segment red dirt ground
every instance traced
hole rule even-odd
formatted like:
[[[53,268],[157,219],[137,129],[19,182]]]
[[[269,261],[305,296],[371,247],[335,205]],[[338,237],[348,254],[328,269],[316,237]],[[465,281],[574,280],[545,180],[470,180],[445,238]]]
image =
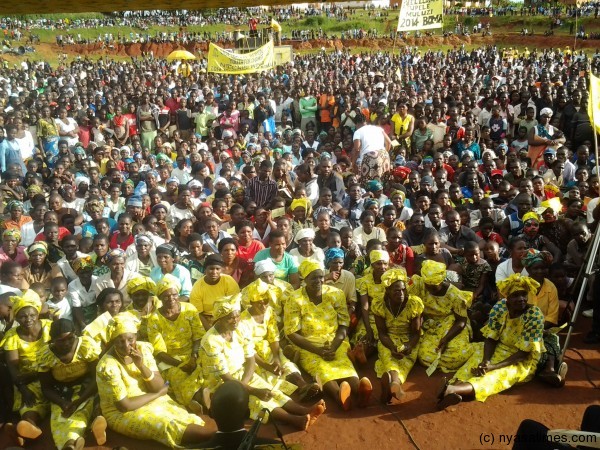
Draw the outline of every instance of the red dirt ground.
[[[586,372],[579,356],[572,349],[567,352],[569,368],[567,385],[562,389],[554,389],[535,381],[492,397],[484,403],[466,402],[442,412],[435,411],[435,396],[443,375],[436,373],[429,379],[422,368],[416,366],[405,385],[406,397],[402,404],[385,407],[378,402],[379,388],[378,382],[374,382],[375,391],[369,407],[365,409],[355,409],[345,414],[332,401],[328,401],[328,410],[308,432],[296,432],[286,427],[282,428],[287,443],[300,443],[304,449],[324,450],[373,448],[378,450],[413,449],[431,450],[444,449],[468,450],[473,449],[504,449],[513,447],[499,441],[501,434],[513,435],[522,419],[531,418],[541,422],[552,428],[578,429],[585,408],[591,404],[600,404],[600,397],[587,378],[600,386],[600,347],[582,344],[582,337],[589,328],[591,320],[580,318],[571,348],[579,351],[585,358],[586,363],[594,367]],[[157,450],[165,448],[155,443],[136,441],[109,431],[107,445],[102,447],[90,446],[88,450],[108,450],[116,446],[125,446],[130,450]],[[53,448],[48,426],[38,442],[30,444],[27,448],[33,450],[48,450]],[[274,436],[273,429],[269,424],[262,428],[261,435]],[[4,435],[0,434],[0,448],[5,448],[9,445]],[[494,444],[482,442],[483,435],[494,437]],[[360,372],[375,380],[372,368]],[[93,442],[93,437],[87,436],[88,446]],[[417,445],[412,444],[407,429]]]

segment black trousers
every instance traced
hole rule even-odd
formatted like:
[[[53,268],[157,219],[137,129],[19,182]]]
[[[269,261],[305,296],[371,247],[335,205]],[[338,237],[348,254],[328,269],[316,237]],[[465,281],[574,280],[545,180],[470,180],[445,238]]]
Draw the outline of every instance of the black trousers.
[[[549,428],[538,422],[528,419],[522,421],[517,431],[515,438],[515,443],[512,450],[552,450],[573,449],[573,447],[563,444],[552,443],[544,439]],[[584,414],[581,425],[581,430],[591,432],[600,433],[600,405],[589,405]],[[590,447],[579,446],[578,449],[587,449]]]

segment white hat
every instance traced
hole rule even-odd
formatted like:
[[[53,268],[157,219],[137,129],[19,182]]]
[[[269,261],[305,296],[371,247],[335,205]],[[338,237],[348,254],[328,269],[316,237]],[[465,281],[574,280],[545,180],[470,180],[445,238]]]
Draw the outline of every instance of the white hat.
[[[254,271],[256,276],[260,276],[262,274],[266,272],[273,272],[273,274],[276,270],[276,266],[275,265],[270,258],[266,259],[255,263]]]
[[[553,116],[553,112],[551,108],[543,108],[540,112],[540,117],[544,115],[549,116],[547,117],[551,117]]]
[[[295,243],[299,243],[299,241],[303,239],[308,238],[314,239],[315,237],[315,231],[311,228],[304,228],[299,230],[296,234],[294,238]]]

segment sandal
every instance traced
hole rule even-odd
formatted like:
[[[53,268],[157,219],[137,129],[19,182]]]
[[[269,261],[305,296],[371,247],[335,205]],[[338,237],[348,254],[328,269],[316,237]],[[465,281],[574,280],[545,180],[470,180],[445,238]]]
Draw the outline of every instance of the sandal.
[[[440,411],[452,406],[459,404],[462,400],[462,396],[459,396],[461,395],[455,393],[451,393],[443,397],[437,404],[437,409]]]
[[[381,398],[380,396],[381,403],[386,404],[390,403],[391,399],[392,399],[392,395],[390,387],[391,383],[391,378],[390,374],[386,371],[381,378]]]
[[[31,423],[25,420],[22,420],[17,423],[16,430],[19,436],[23,438],[30,439],[36,439],[42,434],[42,430],[38,427]]]
[[[344,381],[339,385],[339,400],[342,407],[344,411],[349,411],[351,408],[351,388],[348,382]]]
[[[301,387],[296,390],[298,395],[299,401],[303,401],[308,400],[317,396],[322,392],[320,387],[317,383],[313,382],[314,383],[308,383]]]
[[[360,378],[358,394],[359,398],[359,407],[364,408],[368,405],[373,389],[372,384],[367,377]]]
[[[105,444],[107,439],[106,433],[107,425],[106,419],[102,415],[98,415],[93,421],[91,427],[92,434],[93,434],[97,444],[100,446]]]

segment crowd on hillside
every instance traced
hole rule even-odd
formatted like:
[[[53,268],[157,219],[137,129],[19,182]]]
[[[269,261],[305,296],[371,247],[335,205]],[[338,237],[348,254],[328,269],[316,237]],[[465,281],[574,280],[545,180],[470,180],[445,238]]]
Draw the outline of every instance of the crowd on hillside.
[[[2,418],[20,444],[50,432],[58,449],[81,449],[88,425],[100,446],[106,441],[106,427],[134,438],[156,440],[168,446],[215,446],[215,439],[237,439],[239,428],[218,419],[218,405],[243,403],[235,412],[256,419],[265,407],[269,418],[301,430],[313,426],[328,404],[344,411],[370,403],[373,383],[381,383],[382,403],[401,401],[405,382],[415,364],[453,374],[438,392],[438,410],[469,400],[485,401],[488,397],[536,377],[553,387],[564,386],[568,366],[560,360],[559,326],[568,321],[579,289],[574,283],[600,218],[600,186],[588,108],[588,70],[600,69],[600,57],[558,49],[522,51],[492,47],[436,52],[405,49],[400,54],[335,52],[296,56],[293,63],[264,73],[234,76],[206,73],[204,61],[166,61],[140,58],[131,62],[77,59],[55,68],[44,62],[0,69],[0,323]],[[600,344],[599,284],[592,279],[584,314],[594,320],[585,342]],[[209,410],[222,433],[215,436],[205,430]],[[374,364],[376,379],[363,376],[365,366]],[[49,415],[52,429],[40,428]]]

